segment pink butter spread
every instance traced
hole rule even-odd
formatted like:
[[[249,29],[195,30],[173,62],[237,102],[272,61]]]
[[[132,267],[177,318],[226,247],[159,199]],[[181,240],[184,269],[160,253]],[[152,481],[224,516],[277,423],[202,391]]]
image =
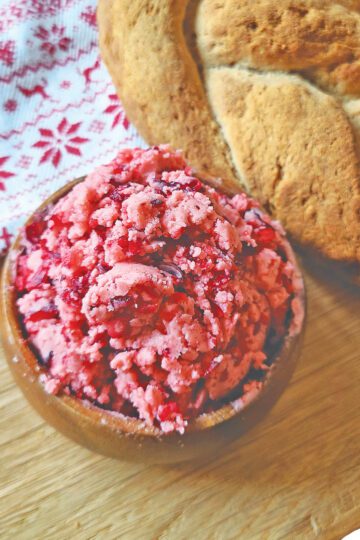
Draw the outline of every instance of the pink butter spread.
[[[46,390],[54,394],[65,393],[112,411],[139,418],[167,433],[176,430],[182,434],[190,419],[206,411],[213,410],[233,395],[240,396],[260,386],[300,307],[296,293],[302,285],[280,226],[261,211],[256,202],[242,193],[230,197],[204,184],[186,163],[180,152],[171,152],[166,145],[147,149],[125,149],[110,163],[97,169],[25,228],[23,248],[17,259],[16,287],[18,296],[17,303],[27,337],[43,368],[41,378]]]

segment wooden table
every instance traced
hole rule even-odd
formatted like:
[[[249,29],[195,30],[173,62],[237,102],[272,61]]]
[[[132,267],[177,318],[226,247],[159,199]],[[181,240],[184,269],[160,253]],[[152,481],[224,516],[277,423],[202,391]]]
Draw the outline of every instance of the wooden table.
[[[69,441],[44,423],[30,407],[14,385],[0,349],[0,538],[41,540],[46,539],[196,539],[338,539],[360,526],[360,292],[327,277],[307,273],[306,278],[308,289],[308,317],[306,338],[299,364],[289,387],[265,421],[225,451],[222,457],[198,464],[191,463],[172,467],[148,466],[118,462],[93,454]]]

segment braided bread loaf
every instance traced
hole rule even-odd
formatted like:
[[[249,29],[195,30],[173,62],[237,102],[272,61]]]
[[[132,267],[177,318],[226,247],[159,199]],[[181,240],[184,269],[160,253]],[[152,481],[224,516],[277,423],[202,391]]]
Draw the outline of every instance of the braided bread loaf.
[[[184,150],[186,156],[201,174],[224,178],[224,188],[230,190],[244,188],[255,196],[285,227],[294,239],[333,259],[353,262],[360,260],[360,0],[191,0],[100,0],[98,11],[101,51],[128,114],[146,140],[153,144],[167,142]]]

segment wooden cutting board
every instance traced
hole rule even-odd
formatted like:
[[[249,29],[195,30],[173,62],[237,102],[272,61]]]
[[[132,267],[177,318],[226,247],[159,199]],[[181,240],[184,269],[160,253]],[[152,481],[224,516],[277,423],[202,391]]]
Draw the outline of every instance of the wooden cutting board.
[[[46,539],[218,539],[338,539],[360,526],[360,295],[356,289],[332,280],[331,272],[315,273],[306,273],[308,292],[308,315],[305,342],[295,375],[283,396],[265,420],[231,447],[225,448],[222,456],[207,462],[185,464],[167,468],[119,462],[93,454],[71,442],[45,424],[29,406],[13,382],[0,349],[0,538],[41,540]]]

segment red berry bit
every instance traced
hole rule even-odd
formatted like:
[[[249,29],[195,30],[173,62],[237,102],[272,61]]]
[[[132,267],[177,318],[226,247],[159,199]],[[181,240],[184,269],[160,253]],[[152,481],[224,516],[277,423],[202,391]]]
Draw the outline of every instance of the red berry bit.
[[[128,256],[133,256],[137,255],[141,252],[142,248],[142,242],[139,240],[135,240],[129,241],[127,237],[126,238],[125,236],[118,239],[118,243],[122,249],[126,252]]]
[[[25,228],[25,233],[27,240],[31,242],[32,244],[36,244],[40,239],[41,236],[46,228],[46,221],[41,219],[41,217],[28,224]]]
[[[159,269],[163,272],[167,273],[177,279],[175,280],[181,281],[184,277],[182,272],[180,268],[176,265],[172,263],[166,263],[159,265]]]
[[[31,277],[31,278],[27,280],[26,285],[26,289],[30,291],[31,290],[36,288],[44,282],[47,281],[47,276],[45,268],[41,268],[35,272]]]
[[[130,306],[132,303],[132,299],[130,296],[126,295],[124,296],[120,296],[112,298],[108,307],[108,311],[118,311]]]
[[[214,314],[218,319],[223,319],[224,317],[224,313],[220,307],[215,303],[213,302],[211,302],[211,307]]]
[[[123,236],[118,239],[118,243],[123,250],[126,251],[128,247],[129,242],[127,236]]]
[[[69,287],[68,287],[61,293],[62,300],[68,304],[75,304],[81,300],[86,293],[88,289],[89,285],[89,274],[88,272],[83,275],[78,276],[71,279],[69,283]]]
[[[201,191],[202,187],[203,189],[203,184],[196,178],[192,178],[188,183],[184,185],[185,189],[191,191],[197,191],[195,192]]]
[[[57,309],[55,305],[51,303],[44,305],[41,309],[40,309],[31,313],[26,319],[26,322],[30,321],[32,322],[36,322],[47,319],[52,319],[57,318],[59,314]]]
[[[228,275],[224,273],[226,272],[219,272],[214,278],[209,280],[208,285],[208,287],[209,291],[214,293],[214,295],[228,285],[232,275]]]
[[[155,179],[154,183],[155,185],[156,190],[159,194],[163,194],[167,195],[171,193],[173,187],[178,187],[176,186],[180,185],[174,182],[168,183],[160,179]]]
[[[269,247],[275,239],[276,235],[274,230],[271,226],[263,225],[253,231],[253,236],[257,243],[259,247]]]
[[[180,411],[178,405],[176,402],[170,402],[163,405],[160,405],[158,411],[158,417],[161,423],[162,422],[163,422],[171,420],[175,418],[178,413],[179,415]]]
[[[20,255],[18,258],[17,262],[16,275],[15,282],[16,288],[19,292],[23,292],[26,288],[26,283],[30,272],[29,271],[26,264],[27,260],[27,256],[25,255]]]
[[[120,164],[116,164],[111,172],[115,175],[121,174],[123,171],[127,169],[127,165]],[[116,178],[112,177],[110,179],[110,183],[116,182]]]
[[[63,217],[62,217],[61,213],[55,213],[49,215],[49,225],[51,228],[56,227],[62,227],[64,223]]]
[[[171,301],[176,304],[179,305],[186,303],[188,300],[188,298],[186,294],[181,292],[175,292],[171,297]]]
[[[98,271],[102,274],[108,271],[110,268],[106,263],[102,262],[103,263],[98,263],[97,267]]]

